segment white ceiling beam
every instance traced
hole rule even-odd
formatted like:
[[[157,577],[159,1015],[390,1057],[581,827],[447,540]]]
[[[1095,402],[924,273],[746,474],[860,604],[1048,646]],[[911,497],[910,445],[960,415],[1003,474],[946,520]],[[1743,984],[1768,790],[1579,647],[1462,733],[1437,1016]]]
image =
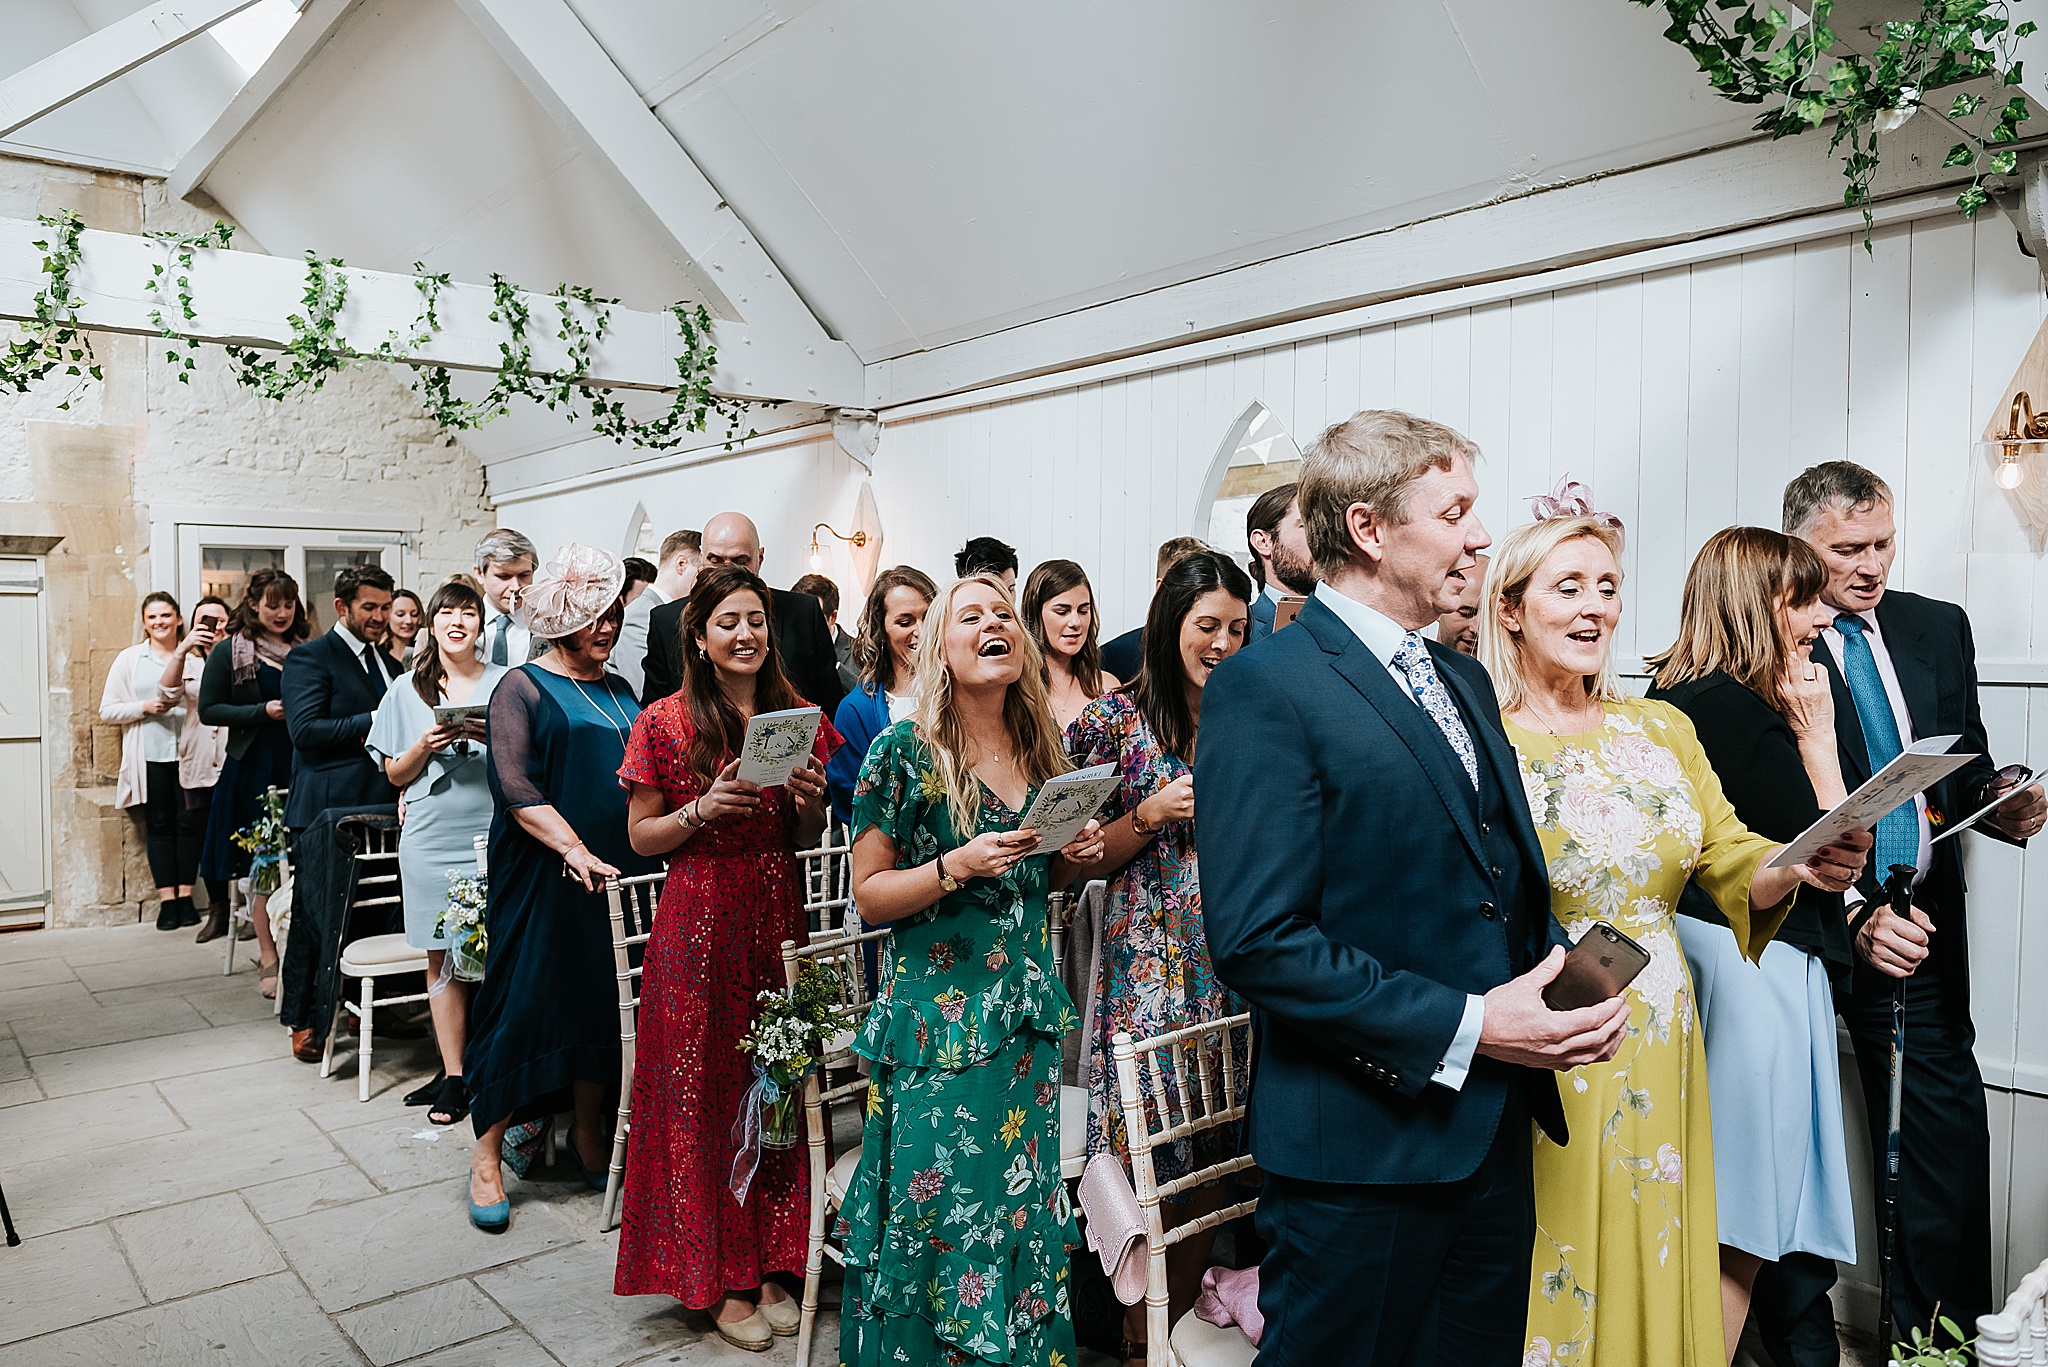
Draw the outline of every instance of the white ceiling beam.
[[[1776,140],[1758,139],[1541,190],[1268,260],[870,365],[869,407],[885,409],[1133,357],[1465,285],[1523,277],[1840,207],[1844,180],[1823,135]],[[1884,159],[1873,192],[1886,199],[1966,182],[1969,174],[1941,167],[1953,131],[1936,119],[1916,118],[1885,138]]]
[[[192,341],[281,349],[292,340],[291,314],[305,312],[306,264],[251,252],[202,250],[195,253],[189,277],[196,318],[175,330]],[[150,315],[158,310],[177,321],[178,307],[152,290],[153,268],[166,260],[167,248],[147,237],[85,229],[74,283],[80,326],[97,331],[155,336],[160,330]],[[581,379],[595,386],[673,392],[680,332],[672,314],[613,308],[605,338],[594,345]],[[441,290],[435,307],[440,327],[422,346],[396,345],[392,360],[469,371],[497,371],[507,331],[489,317],[497,305],[490,287],[452,283]],[[335,325],[339,339],[358,352],[371,352],[393,336],[410,337],[423,300],[414,275],[344,268],[348,297]],[[36,221],[0,219],[0,320],[33,319],[35,296],[44,286],[42,241],[47,242],[54,230]],[[566,346],[556,337],[558,300],[549,294],[525,294],[533,319],[527,338],[536,372],[555,373],[568,369]],[[747,325],[715,320],[712,336],[720,351],[745,351],[750,339]],[[793,395],[736,388],[720,364],[713,388],[730,398],[785,401]]]
[[[849,346],[833,338],[751,232],[564,0],[456,0],[529,91],[561,126],[580,137],[615,178],[628,203],[637,206],[676,247],[678,264],[693,278],[713,314],[747,323],[747,347],[721,357],[741,377],[772,373],[801,379],[802,384],[781,383],[785,398],[834,406],[859,406],[865,399],[864,366]]]
[[[208,130],[180,159],[166,179],[167,192],[174,198],[186,199],[201,185],[223,155],[283,89],[344,27],[347,20],[363,11],[368,0],[303,0],[299,16],[260,68],[253,73]]]
[[[148,61],[255,4],[259,0],[162,0],[101,28],[61,50],[0,81],[0,138],[120,77]]]

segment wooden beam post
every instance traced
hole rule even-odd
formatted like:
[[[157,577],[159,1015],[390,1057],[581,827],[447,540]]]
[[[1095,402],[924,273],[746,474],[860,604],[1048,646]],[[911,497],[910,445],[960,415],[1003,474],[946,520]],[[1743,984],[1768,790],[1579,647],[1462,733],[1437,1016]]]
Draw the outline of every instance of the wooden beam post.
[[[25,125],[102,86],[258,2],[254,0],[162,0],[94,32],[0,82],[0,137],[6,137]]]

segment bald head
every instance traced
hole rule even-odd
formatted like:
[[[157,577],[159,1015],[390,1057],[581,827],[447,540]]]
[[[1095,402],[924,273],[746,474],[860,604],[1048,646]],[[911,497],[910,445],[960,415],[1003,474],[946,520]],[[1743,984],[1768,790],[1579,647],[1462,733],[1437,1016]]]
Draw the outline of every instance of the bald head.
[[[730,565],[741,567],[758,574],[763,563],[764,555],[757,528],[750,518],[738,512],[722,512],[707,522],[702,534],[702,558],[705,566]]]

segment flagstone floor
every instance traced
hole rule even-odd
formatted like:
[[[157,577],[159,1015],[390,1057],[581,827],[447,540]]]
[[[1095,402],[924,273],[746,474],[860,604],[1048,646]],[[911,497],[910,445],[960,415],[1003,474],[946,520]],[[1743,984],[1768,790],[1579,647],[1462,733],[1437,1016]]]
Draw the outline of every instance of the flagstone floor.
[[[466,1223],[468,1124],[438,1131],[399,1098],[436,1069],[431,1041],[379,1040],[370,1102],[358,1103],[353,1054],[339,1055],[334,1078],[295,1060],[255,985],[252,945],[242,945],[234,975],[221,975],[222,946],[138,927],[0,935],[0,1180],[24,1243],[0,1250],[0,1361],[12,1367],[154,1364],[260,1367],[605,1367],[641,1363],[795,1363],[793,1340],[757,1356],[723,1343],[704,1316],[665,1298],[610,1295],[617,1234],[599,1232],[599,1199],[570,1171],[507,1183],[515,1206],[510,1232],[488,1237]],[[836,1314],[822,1314],[815,1363],[836,1362]],[[1110,1367],[1112,1359],[1084,1351],[1082,1367]],[[1847,1367],[1880,1360],[1850,1348]]]

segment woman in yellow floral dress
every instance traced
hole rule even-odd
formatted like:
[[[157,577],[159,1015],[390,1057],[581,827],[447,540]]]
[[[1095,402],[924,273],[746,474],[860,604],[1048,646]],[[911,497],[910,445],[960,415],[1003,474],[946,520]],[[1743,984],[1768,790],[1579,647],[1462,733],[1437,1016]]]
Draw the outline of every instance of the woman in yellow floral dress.
[[[1750,960],[1760,956],[1801,882],[1839,892],[1861,871],[1867,834],[1788,869],[1763,867],[1779,846],[1749,831],[1736,817],[1685,715],[1669,704],[1625,696],[1607,656],[1620,611],[1620,527],[1610,518],[1566,512],[1509,533],[1490,567],[1482,613],[1482,657],[1493,675],[1551,877],[1553,913],[1575,940],[1597,921],[1608,921],[1648,950],[1653,960],[1629,988],[1630,1028],[1615,1059],[1559,1075],[1571,1142],[1559,1147],[1537,1132],[1533,1157],[1538,1232],[1533,1253],[1525,1367],[1723,1367],[1729,1357],[1722,1327],[1712,1139],[1703,1047],[1688,970],[1674,928],[1675,907],[1689,878],[1716,900]]]

